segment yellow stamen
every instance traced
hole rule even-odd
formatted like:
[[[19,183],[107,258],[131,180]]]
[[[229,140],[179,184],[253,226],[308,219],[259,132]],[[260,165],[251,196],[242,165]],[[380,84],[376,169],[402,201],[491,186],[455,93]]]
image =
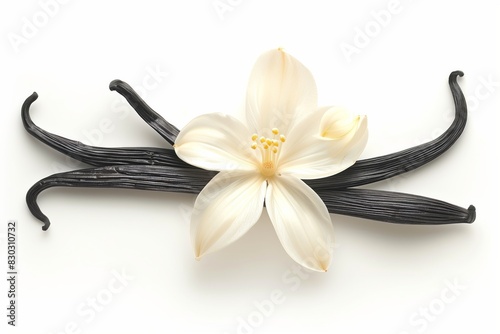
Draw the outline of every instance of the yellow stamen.
[[[286,139],[284,135],[280,135],[279,129],[275,128],[271,129],[272,134],[270,138],[262,136],[259,137],[257,134],[253,134],[251,138],[253,143],[251,145],[252,150],[259,149],[261,153],[261,158],[260,171],[266,178],[275,175],[278,164],[278,159],[281,149],[281,143],[284,143]]]

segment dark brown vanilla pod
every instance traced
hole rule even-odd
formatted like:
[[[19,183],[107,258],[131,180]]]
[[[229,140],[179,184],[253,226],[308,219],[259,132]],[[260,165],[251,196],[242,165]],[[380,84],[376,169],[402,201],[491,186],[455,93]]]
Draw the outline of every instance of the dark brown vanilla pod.
[[[43,230],[47,230],[50,225],[50,221],[47,216],[42,213],[37,203],[37,198],[40,193],[45,190],[52,187],[80,187],[103,188],[120,188],[150,190],[170,192],[193,193],[199,193],[212,177],[215,176],[216,172],[208,172],[204,170],[195,168],[179,168],[163,166],[139,165],[119,165],[84,169],[54,174],[39,181],[29,189],[26,196],[26,200],[28,207],[33,215],[44,223]]]
[[[37,197],[43,191],[52,187],[83,187],[106,188],[122,188],[198,194],[216,173],[197,169],[177,168],[161,166],[123,165],[85,169],[55,174],[39,181],[29,189],[26,199],[29,208],[33,215],[44,223],[43,230],[48,230],[50,223],[48,217],[42,213],[37,203]],[[400,193],[363,189],[345,189],[343,190],[317,191],[330,213],[339,214],[386,222],[402,224],[433,225],[465,223],[472,223],[475,218],[475,208],[471,205],[468,210],[442,201],[420,196]]]
[[[467,118],[467,107],[464,95],[457,81],[458,76],[464,76],[463,71],[453,71],[449,77],[449,84],[455,107],[455,118],[449,128],[439,137],[429,142],[404,150],[383,156],[357,161],[353,166],[338,174],[323,179],[307,180],[306,183],[315,189],[341,189],[363,185],[387,179],[415,169],[433,160],[450,148],[460,136],[465,127]],[[141,116],[144,120],[157,120],[152,123],[147,122],[160,133],[168,133],[174,142],[178,130],[148,106],[144,107],[134,101],[141,101],[145,104],[138,94],[127,84],[116,79],[109,85],[125,96],[126,91],[126,98]]]
[[[55,174],[39,181],[29,189],[26,199],[30,211],[44,223],[42,230],[49,229],[50,221],[37,204],[37,198],[43,190],[53,187],[83,187],[136,189],[199,194],[194,204],[191,226],[194,256],[198,259],[239,239],[259,219],[264,205],[285,252],[300,265],[316,272],[327,272],[332,259],[334,231],[328,212],[400,224],[434,225],[474,222],[475,208],[464,209],[452,204],[420,196],[383,191],[349,188],[355,186],[382,180],[419,167],[442,154],[457,140],[465,126],[467,111],[464,97],[457,82],[458,71],[451,73],[449,81],[456,108],[455,121],[439,139],[397,153],[356,163],[368,141],[367,116],[350,114],[341,108],[327,106],[308,116],[304,108],[315,108],[317,96],[310,88],[316,86],[311,72],[295,58],[280,48],[263,53],[257,60],[251,72],[247,91],[246,122],[221,113],[209,113],[194,118],[181,131],[158,114],[127,84],[119,80],[112,81],[109,87],[125,97],[143,120],[173,146],[174,152],[159,148],[103,148],[90,146],[46,132],[35,125],[30,118],[29,107],[37,97],[36,93],[29,97],[22,108],[22,118],[28,132],[59,151],[96,167]],[[327,177],[350,166],[339,179]],[[300,179],[322,179],[305,183]],[[180,163],[179,159],[199,168]],[[284,72],[287,67],[295,70]]]
[[[153,147],[135,148],[110,148],[90,146],[77,141],[53,134],[38,127],[32,120],[29,112],[31,104],[39,97],[35,91],[31,96],[26,99],[22,106],[22,119],[25,129],[34,137],[49,146],[70,157],[93,166],[102,166],[132,164],[136,165],[140,164],[145,165],[160,165],[176,167],[183,167],[192,169],[193,167],[184,162],[178,158],[173,150]]]
[[[316,189],[339,189],[363,185],[387,179],[415,169],[433,160],[450,148],[461,135],[465,127],[467,119],[467,107],[464,95],[457,82],[457,77],[465,75],[460,71],[453,71],[449,77],[449,84],[453,98],[455,107],[455,116],[454,120],[448,129],[439,137],[429,142],[391,154],[357,161],[353,166],[338,174],[322,179],[309,180],[305,183]]]
[[[116,91],[124,97],[135,110],[143,120],[162,136],[168,142],[173,145],[180,130],[167,121],[160,115],[153,110],[133,89],[130,85],[120,80],[114,80],[109,84],[109,89]]]
[[[380,157],[359,161],[344,172],[328,178],[306,181],[323,198],[330,212],[395,223],[408,224],[440,224],[472,222],[475,216],[475,210],[472,205],[468,210],[443,202],[419,196],[396,193],[343,188],[382,180],[416,168],[432,160],[448,149],[461,134],[465,125],[467,114],[465,100],[456,79],[462,72],[452,72],[449,80],[456,107],[455,119],[449,129],[440,137],[430,142],[403,151]],[[123,188],[193,193],[199,193],[216,173],[190,166],[179,159],[173,150],[157,148],[106,148],[90,146],[48,132],[35,125],[30,118],[29,111],[30,106],[39,96],[34,92],[22,105],[22,120],[27,131],[36,138],[53,148],[71,157],[99,168],[94,168],[56,174],[43,179],[37,183],[28,191],[27,198],[28,206],[34,215],[45,223],[44,230],[50,225],[48,218],[41,212],[36,202],[38,194],[45,189],[56,186]],[[116,80],[109,86],[126,97],[139,115],[170,143],[174,142],[179,130],[151,109],[126,83]]]
[[[331,213],[346,215],[391,223],[419,225],[434,225],[464,223],[473,223],[476,217],[476,212],[475,207],[471,204],[467,210],[460,207],[446,202],[417,195],[385,191],[366,189],[344,189],[331,191],[319,190],[317,192],[324,202]]]

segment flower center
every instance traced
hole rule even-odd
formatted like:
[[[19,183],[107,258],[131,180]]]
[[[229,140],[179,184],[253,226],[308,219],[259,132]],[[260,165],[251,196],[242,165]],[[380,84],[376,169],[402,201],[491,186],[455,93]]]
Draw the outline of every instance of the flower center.
[[[286,142],[286,137],[280,134],[279,130],[277,128],[273,128],[272,131],[273,136],[271,138],[267,138],[262,136],[259,137],[256,133],[251,136],[252,142],[251,148],[255,150],[258,149],[261,153],[261,159],[260,170],[263,175],[267,177],[273,176],[275,174],[277,166],[277,162],[281,148],[282,143]]]

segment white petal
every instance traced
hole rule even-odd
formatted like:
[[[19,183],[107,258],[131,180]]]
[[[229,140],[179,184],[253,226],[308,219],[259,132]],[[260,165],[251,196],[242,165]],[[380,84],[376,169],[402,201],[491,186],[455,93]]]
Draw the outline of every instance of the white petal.
[[[367,121],[365,116],[360,116],[354,127],[349,132],[339,139],[334,139],[320,136],[320,126],[322,119],[329,107],[319,109],[308,117],[303,119],[300,123],[295,126],[285,142],[282,146],[282,151],[279,160],[278,172],[284,175],[289,174],[301,179],[315,179],[330,176],[338,173],[353,165],[360,156],[366,145],[368,136],[367,125]],[[348,123],[342,120],[338,120],[339,123]],[[349,116],[349,123],[351,120],[351,116]]]
[[[253,68],[249,81],[246,99],[246,112],[248,125],[253,131],[268,137],[272,128],[277,128],[283,133],[287,133],[290,126],[297,118],[306,113],[314,111],[317,105],[317,95],[315,81],[308,69],[293,57],[286,53],[281,49],[276,49],[267,52],[260,56]]]
[[[252,134],[245,125],[235,118],[230,116],[218,113],[201,115],[194,119],[181,130],[175,142],[174,148],[177,155],[186,162],[192,165],[209,170],[255,170],[259,161],[254,151],[250,147],[252,143],[251,138]]]
[[[325,205],[317,194],[301,180],[293,177],[275,177],[269,181],[266,197],[266,207],[279,239],[287,253],[297,262],[303,266],[316,271],[327,271],[333,251],[334,243],[334,232],[329,213]]]
[[[191,220],[191,237],[193,242],[196,258],[220,249],[235,241],[246,233],[256,222],[261,215],[266,189],[266,181],[260,174],[245,172],[225,171],[217,174],[201,191],[196,200]]]
[[[346,135],[342,138],[338,140],[333,140],[333,141],[339,150],[339,156],[341,156],[343,160],[343,164],[345,168],[340,169],[337,173],[349,167],[357,161],[364,150],[366,146],[368,140],[367,117],[362,114],[356,122],[356,126]],[[340,151],[341,147],[343,147],[343,151]]]
[[[321,120],[320,125],[320,135],[323,137],[338,140],[340,140],[348,136],[352,135],[354,131],[358,128],[361,121],[361,116],[357,116],[353,115],[343,108],[339,107],[330,107],[324,114]]]

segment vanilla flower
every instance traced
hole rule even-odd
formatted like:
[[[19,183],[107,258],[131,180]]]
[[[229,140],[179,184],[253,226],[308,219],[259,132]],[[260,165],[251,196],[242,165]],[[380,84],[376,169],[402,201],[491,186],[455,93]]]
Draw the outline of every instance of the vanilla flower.
[[[331,141],[335,149],[337,168],[327,170],[334,173],[352,162],[366,142],[365,118],[351,117],[342,109],[326,108],[313,112],[315,104],[314,90],[314,81],[300,63],[279,50],[263,56],[256,67],[249,91],[248,114],[250,127],[257,130],[251,137],[250,149],[260,152],[255,157],[248,153],[248,140],[242,140],[243,160],[235,162],[218,151],[209,159],[229,162],[221,168],[226,174],[226,180],[210,186],[199,199],[193,233],[198,256],[221,247],[236,239],[252,225],[253,216],[251,210],[242,210],[243,219],[232,212],[224,214],[222,222],[209,227],[207,219],[218,207],[242,208],[247,202],[233,201],[235,196],[224,199],[220,196],[225,194],[220,186],[230,185],[236,187],[230,179],[242,174],[243,184],[249,178],[247,174],[260,174],[258,181],[265,180],[268,208],[273,209],[272,218],[284,246],[295,259],[313,269],[324,270],[331,256],[331,230],[327,228],[326,237],[322,239],[322,225],[310,220],[318,216],[310,213],[315,208],[309,208],[299,217],[292,204],[307,196],[311,189],[300,192],[303,185],[296,179],[289,181],[287,177],[314,177],[313,173],[325,167],[323,162],[314,163],[300,159],[300,154],[285,153],[291,142],[289,133],[307,138],[304,144],[297,138],[293,149],[307,150],[307,143],[317,145],[310,140],[311,133],[318,140]],[[317,192],[330,212],[398,224],[429,225],[472,223],[476,217],[476,208],[471,204],[467,209],[435,199],[409,194],[367,189],[351,188],[390,178],[415,169],[437,158],[454,144],[465,128],[467,117],[467,103],[456,78],[465,75],[460,71],[453,71],[448,79],[455,106],[455,117],[448,129],[436,139],[401,151],[358,161],[343,172],[326,177],[305,180],[306,184]],[[34,91],[21,106],[21,118],[28,133],[41,142],[68,156],[94,167],[61,172],[45,177],[34,184],[26,194],[27,205],[32,214],[43,223],[42,230],[47,231],[51,224],[49,219],[38,206],[37,199],[41,192],[52,187],[75,187],[118,188],[191,193],[199,193],[218,172],[190,166],[180,159],[173,149],[153,147],[104,147],[92,146],[48,132],[35,124],[30,117],[30,107],[39,95]],[[113,80],[109,87],[126,98],[139,116],[170,144],[174,144],[180,131],[156,112],[126,83],[120,80]],[[296,186],[280,193],[289,197],[284,200],[275,200],[280,187],[287,186],[287,181]],[[303,133],[295,128],[302,120],[313,126]],[[290,210],[287,223],[296,225],[286,226],[283,218],[277,217],[280,212],[288,211],[287,206]],[[315,204],[322,210],[315,197],[303,201],[299,205]],[[277,128],[265,127],[270,124],[278,124],[281,129],[287,129],[289,139]],[[219,129],[211,130],[209,136],[226,136]],[[247,160],[258,165],[248,168],[244,167]],[[217,199],[216,204],[206,204],[213,198]],[[232,136],[230,129],[228,138],[232,140],[239,135]],[[231,225],[231,221],[237,221],[242,225]],[[257,201],[257,212],[263,207]],[[275,95],[264,93],[269,88]],[[319,123],[319,132],[312,131]],[[257,134],[259,128],[266,136]],[[319,235],[319,244],[313,246]],[[292,156],[297,166],[292,166]],[[314,174],[319,177],[324,172]],[[249,203],[255,204],[252,197]],[[321,155],[315,155],[321,161]]]
[[[359,116],[353,117],[341,109],[333,107],[318,108],[315,82],[310,72],[298,60],[279,49],[267,52],[258,59],[251,74],[246,99],[246,124],[231,116],[218,113],[206,114],[193,119],[179,134],[174,145],[176,154],[187,163],[208,170],[220,171],[197,196],[191,220],[191,232],[196,258],[220,249],[239,239],[256,223],[262,212],[264,204],[281,243],[288,254],[299,264],[316,271],[326,271],[331,261],[334,233],[329,212],[321,198],[301,180],[327,177],[340,172],[354,164],[366,145],[367,137],[366,118]]]

